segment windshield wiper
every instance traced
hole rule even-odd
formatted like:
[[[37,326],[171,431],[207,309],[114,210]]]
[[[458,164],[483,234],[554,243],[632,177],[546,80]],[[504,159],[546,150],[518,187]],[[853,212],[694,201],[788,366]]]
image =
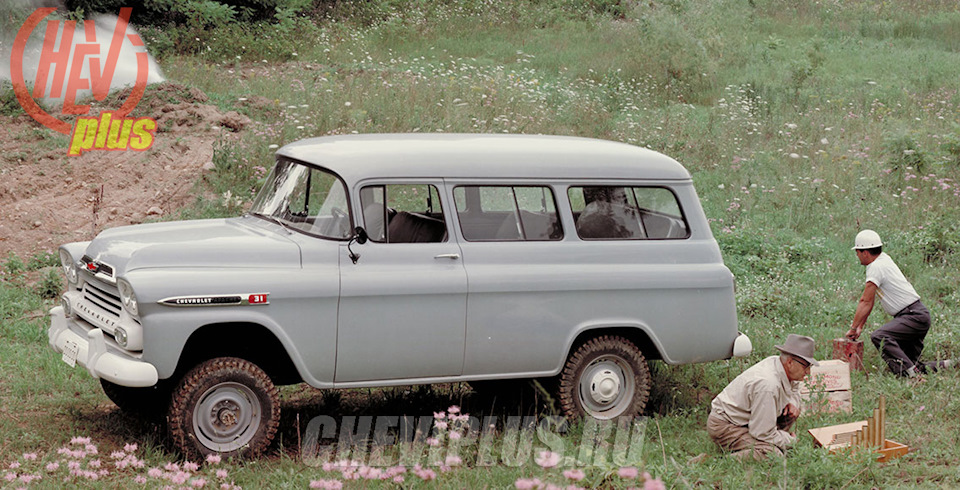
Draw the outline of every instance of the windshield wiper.
[[[251,215],[261,217],[268,220],[273,222],[279,225],[289,234],[294,234],[283,221],[271,215],[266,214],[257,212],[250,212]]]

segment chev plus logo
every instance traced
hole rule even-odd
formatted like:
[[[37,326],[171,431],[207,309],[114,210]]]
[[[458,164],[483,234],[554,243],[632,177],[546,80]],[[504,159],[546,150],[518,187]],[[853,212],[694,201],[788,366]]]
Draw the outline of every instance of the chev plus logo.
[[[87,150],[127,150],[144,151],[152,146],[157,128],[156,120],[148,117],[126,118],[143,96],[148,79],[149,56],[140,37],[134,33],[126,33],[132,8],[122,8],[106,48],[104,39],[97,39],[97,28],[93,21],[87,20],[78,26],[77,21],[46,20],[32,92],[28,89],[24,76],[24,63],[29,37],[56,8],[39,8],[32,13],[18,32],[13,45],[10,70],[15,93],[20,104],[29,115],[46,127],[70,136],[69,155],[76,156]],[[119,108],[101,112],[99,116],[86,116],[90,111],[90,105],[76,104],[78,92],[90,91],[95,100],[103,101],[110,91],[124,42],[129,42],[136,50],[136,80],[129,95]],[[47,112],[37,101],[46,97],[63,99],[61,114],[79,115],[73,127]],[[83,67],[88,67],[85,77]]]

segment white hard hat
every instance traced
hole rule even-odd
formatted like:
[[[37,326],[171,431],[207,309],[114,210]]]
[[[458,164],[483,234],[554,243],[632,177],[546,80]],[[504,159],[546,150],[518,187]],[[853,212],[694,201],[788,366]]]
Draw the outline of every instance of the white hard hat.
[[[882,243],[879,234],[872,230],[863,230],[856,235],[855,242],[853,249],[857,250],[862,249],[870,249],[882,246]]]

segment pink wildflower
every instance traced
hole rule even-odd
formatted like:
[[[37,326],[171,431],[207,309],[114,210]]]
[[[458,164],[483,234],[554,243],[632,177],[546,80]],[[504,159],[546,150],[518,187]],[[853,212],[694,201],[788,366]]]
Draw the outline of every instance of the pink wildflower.
[[[551,468],[557,466],[561,459],[561,455],[550,451],[541,451],[538,456],[535,460],[537,464],[544,468]]]
[[[195,479],[191,481],[191,485],[195,488],[203,488],[206,484],[207,482],[203,477]]]
[[[4,478],[9,482],[16,480],[18,476],[16,472],[9,472],[5,473]]]
[[[458,432],[454,431],[449,434],[449,438],[452,440],[457,440],[461,439],[462,435]]]
[[[48,472],[52,472],[57,470],[58,468],[59,470],[59,463],[57,462],[51,462],[46,465],[46,469]]]
[[[189,461],[184,463],[183,467],[185,471],[191,472],[195,472],[199,469],[199,465],[195,463]]]
[[[22,456],[24,460],[36,460],[38,456],[37,455],[36,453],[24,453]]]
[[[163,466],[166,471],[176,472],[180,470],[180,466],[175,463],[170,462]]]
[[[33,481],[42,479],[40,475],[36,474],[31,474],[29,475],[20,475],[20,481],[27,485],[30,485]]]
[[[86,445],[90,443],[91,439],[88,437],[73,437],[70,442],[71,444],[75,444]]]
[[[147,481],[145,477],[141,475],[139,475],[135,477],[134,481],[138,484],[145,484]]]
[[[434,418],[440,420],[444,419],[446,417],[446,413],[444,412],[434,412]]]
[[[134,443],[129,443],[131,444],[125,444],[124,449],[125,452],[131,453],[137,451],[138,447],[138,444]]]
[[[634,467],[621,467],[617,473],[619,477],[626,479],[634,479],[638,477],[639,473],[638,469]]]
[[[435,447],[440,445],[438,438],[432,437],[426,439],[426,444],[430,446]]]
[[[537,478],[532,479],[517,479],[515,482],[515,486],[517,490],[531,490],[536,489],[543,488],[543,483]]]
[[[396,483],[401,484],[404,482],[404,477],[401,475],[397,475],[393,477],[393,481]]]
[[[665,484],[659,479],[647,479],[644,484],[644,490],[666,490]]]
[[[91,444],[87,444],[85,447],[85,452],[86,450],[87,454],[94,455],[98,454],[98,450],[96,445]]]
[[[343,485],[339,480],[332,479],[330,480],[320,479],[322,480],[312,480],[309,485],[310,488],[318,489],[337,490],[341,489]]]
[[[221,461],[221,455],[212,454],[207,456],[206,461],[208,463],[215,464],[219,464]]]
[[[585,474],[582,470],[578,469],[571,470],[567,470],[563,472],[564,477],[575,481],[579,481],[585,479]]]
[[[113,459],[120,460],[124,459],[127,455],[125,452],[121,451],[115,451],[110,454],[110,457]]]
[[[449,407],[447,411],[450,414],[456,414],[460,413],[460,407],[458,406],[454,405],[450,407]]]
[[[21,464],[18,462],[14,462],[9,464],[9,469],[16,469],[20,468]]]
[[[455,455],[448,455],[445,460],[445,464],[449,466],[456,466],[461,464],[462,460],[459,456]]]
[[[148,475],[152,478],[159,478],[162,476],[163,472],[158,468],[152,468],[148,471]]]
[[[100,468],[102,464],[101,460],[97,459],[89,462],[88,465],[91,468]]]
[[[435,424],[435,426],[439,429],[443,430],[448,428],[448,423],[444,421],[437,421]]]
[[[216,472],[216,477],[220,479],[225,479],[229,476],[227,470],[222,469],[218,469]]]

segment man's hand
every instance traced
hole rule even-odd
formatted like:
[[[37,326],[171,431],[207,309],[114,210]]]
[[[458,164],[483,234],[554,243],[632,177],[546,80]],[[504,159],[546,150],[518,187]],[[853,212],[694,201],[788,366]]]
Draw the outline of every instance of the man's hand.
[[[787,404],[781,413],[777,418],[777,428],[786,431],[792,426],[799,416],[800,412],[799,408],[791,404]]]
[[[855,327],[851,327],[850,329],[845,335],[848,339],[853,340],[857,340],[860,335],[862,331],[862,327],[857,328]]]

